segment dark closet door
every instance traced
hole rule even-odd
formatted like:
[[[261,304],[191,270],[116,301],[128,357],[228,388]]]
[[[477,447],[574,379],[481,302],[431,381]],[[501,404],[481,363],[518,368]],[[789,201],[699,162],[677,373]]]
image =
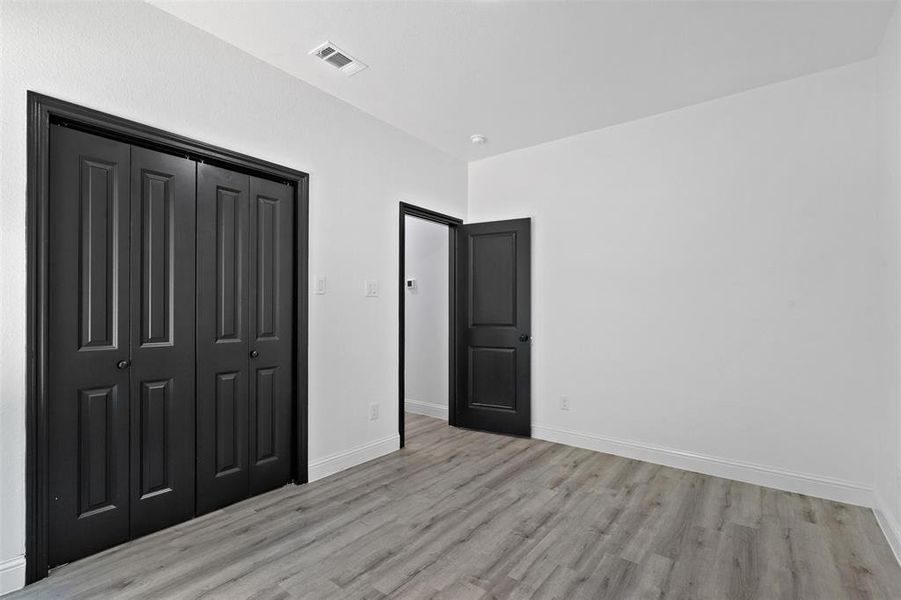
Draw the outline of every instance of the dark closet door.
[[[289,482],[291,470],[291,437],[293,382],[293,327],[294,212],[292,187],[207,165],[198,165],[197,277],[197,513],[201,514]]]
[[[48,474],[48,507],[49,566],[57,566],[289,482],[291,476],[294,381],[295,219],[294,188],[53,124],[49,129],[47,382]]]
[[[249,225],[249,176],[200,163],[197,169],[197,292],[196,316],[197,336],[197,480],[196,513],[202,514],[246,497],[249,492],[248,457],[248,382],[249,338],[247,288]]]
[[[530,435],[530,323],[531,315],[530,292],[530,218],[505,221],[468,224],[459,227],[457,250],[458,277],[456,302],[458,313],[457,357],[458,395],[456,405],[458,426],[517,435]]]
[[[249,277],[250,374],[249,389],[250,431],[249,439],[250,461],[250,494],[256,494],[288,483],[291,471],[291,437],[293,381],[292,355],[294,323],[293,313],[294,221],[293,188],[287,185],[252,177],[250,181],[250,244]]]
[[[50,126],[49,247],[49,395],[49,566],[60,565],[129,539],[129,201],[130,149],[128,145],[58,126]]]
[[[191,518],[194,512],[194,452],[195,264],[195,161],[133,146],[131,158],[131,337],[131,536],[136,537]]]

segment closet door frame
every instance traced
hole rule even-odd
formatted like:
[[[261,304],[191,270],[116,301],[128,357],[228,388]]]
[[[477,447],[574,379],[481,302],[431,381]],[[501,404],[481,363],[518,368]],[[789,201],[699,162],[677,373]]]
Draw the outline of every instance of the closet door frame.
[[[294,192],[295,212],[294,361],[294,382],[292,432],[292,478],[295,485],[308,482],[307,382],[308,378],[308,255],[309,175],[305,173],[85,107],[30,91],[27,98],[28,112],[27,141],[27,364],[26,387],[26,584],[47,577],[49,540],[48,522],[49,486],[48,387],[49,285],[49,132],[51,124],[58,124],[153,150],[161,151],[255,176],[292,185]]]

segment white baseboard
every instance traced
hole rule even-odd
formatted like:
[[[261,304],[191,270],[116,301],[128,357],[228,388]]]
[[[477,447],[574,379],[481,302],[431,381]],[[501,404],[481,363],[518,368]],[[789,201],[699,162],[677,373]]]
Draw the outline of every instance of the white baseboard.
[[[761,465],[709,456],[636,442],[532,424],[532,434],[535,438],[691,471],[831,500],[873,508],[874,502],[873,489],[865,485],[831,478],[790,471]]]
[[[24,555],[20,555],[0,562],[0,596],[5,594],[22,588],[25,584],[26,561]]]
[[[882,530],[892,550],[897,561],[901,566],[901,524],[895,517],[887,504],[879,494],[875,495],[875,505],[873,510],[878,523]]]
[[[406,398],[405,401],[405,411],[412,413],[448,420],[448,407],[445,405],[439,405]]]
[[[338,472],[369,461],[398,450],[400,446],[399,435],[395,434],[388,437],[368,443],[358,447],[313,460],[308,463],[308,478],[310,482],[318,480]]]

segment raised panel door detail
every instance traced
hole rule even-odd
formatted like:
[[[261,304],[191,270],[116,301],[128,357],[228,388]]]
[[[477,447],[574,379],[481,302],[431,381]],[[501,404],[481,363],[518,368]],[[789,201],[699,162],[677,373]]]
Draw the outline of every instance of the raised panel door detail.
[[[516,411],[516,350],[512,348],[501,348],[471,347],[469,351],[469,367],[470,381],[468,398],[470,406]]]
[[[117,188],[118,174],[116,164],[82,157],[80,167],[79,209],[80,215],[79,250],[79,347],[83,349],[97,349],[117,347],[115,320],[118,302],[117,297],[119,265],[118,246],[118,209]]]
[[[239,394],[239,372],[230,372],[216,374],[215,391],[215,436],[216,470],[217,476],[229,474],[240,467],[242,463],[239,452],[239,427],[246,427],[246,423],[239,423],[238,401],[240,401]]]
[[[131,301],[129,305],[132,366],[127,370],[130,381],[129,529],[133,538],[183,521],[193,515],[195,467],[195,321],[196,175],[197,164],[190,159],[139,147],[131,147],[130,220]]]
[[[251,360],[248,384],[249,433],[247,449],[250,493],[255,494],[284,485],[290,478],[291,463],[290,446],[292,426],[292,367],[294,278],[294,188],[283,183],[251,177],[249,191],[248,294],[249,336],[254,356]]]
[[[531,430],[530,381],[531,334],[530,329],[530,255],[531,223],[528,218],[466,224],[458,227],[455,259],[457,265],[456,288],[457,332],[455,341],[456,369],[454,413],[455,424],[465,427],[515,435],[529,435]]]
[[[469,256],[470,260],[469,270],[470,274],[469,296],[471,326],[502,326],[511,327],[516,325],[516,235],[513,231],[504,233],[476,234],[470,236]]]
[[[123,449],[115,448],[113,426],[113,417],[116,406],[117,386],[80,390],[78,401],[78,475],[79,518],[90,516],[115,507],[113,501],[116,474],[113,465],[114,453]]]
[[[255,247],[250,239],[252,214],[249,187],[250,176],[207,164],[198,164],[197,169],[197,201],[196,244],[197,265],[196,312],[197,342],[196,361],[197,414],[196,431],[196,514],[203,514],[246,497],[249,485],[248,466],[250,462],[249,387],[253,385],[254,377],[249,363],[250,341],[255,334],[247,329],[255,320],[251,311],[249,268],[254,263],[251,250]]]
[[[255,411],[254,420],[256,429],[255,436],[256,440],[254,462],[258,464],[262,462],[275,457],[277,445],[277,417],[276,410],[278,399],[278,367],[257,369],[255,385]]]
[[[47,503],[47,559],[50,566],[67,563],[129,538],[129,463],[130,384],[128,371],[115,368],[118,361],[129,358],[131,337],[129,314],[131,271],[130,239],[131,211],[131,150],[130,145],[54,124],[49,127],[47,239],[47,351],[46,386],[48,497],[35,499]]]
[[[217,278],[216,291],[217,328],[216,341],[237,341],[241,339],[242,311],[242,276],[241,266],[243,259],[239,228],[240,218],[240,191],[219,187],[216,193],[216,271]]]
[[[256,323],[257,339],[273,338],[277,336],[278,327],[279,303],[279,235],[280,201],[260,195],[257,199],[257,282]]]
[[[172,380],[142,382],[140,394],[140,489],[141,497],[144,498],[171,490],[169,466],[172,459],[169,455],[170,443],[168,425],[173,397]]]
[[[174,290],[173,269],[174,218],[169,175],[143,170],[141,174],[140,197],[141,239],[141,345],[171,345],[173,341],[172,299]]]

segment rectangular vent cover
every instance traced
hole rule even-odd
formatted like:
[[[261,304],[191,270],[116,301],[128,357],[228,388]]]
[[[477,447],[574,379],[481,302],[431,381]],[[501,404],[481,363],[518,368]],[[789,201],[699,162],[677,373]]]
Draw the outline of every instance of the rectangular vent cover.
[[[335,52],[325,59],[327,62],[336,66],[339,68],[342,68],[354,61],[343,54],[339,52]]]
[[[348,76],[353,75],[367,68],[367,65],[355,59],[347,53],[341,50],[335,45],[327,41],[308,53],[335,67]]]

